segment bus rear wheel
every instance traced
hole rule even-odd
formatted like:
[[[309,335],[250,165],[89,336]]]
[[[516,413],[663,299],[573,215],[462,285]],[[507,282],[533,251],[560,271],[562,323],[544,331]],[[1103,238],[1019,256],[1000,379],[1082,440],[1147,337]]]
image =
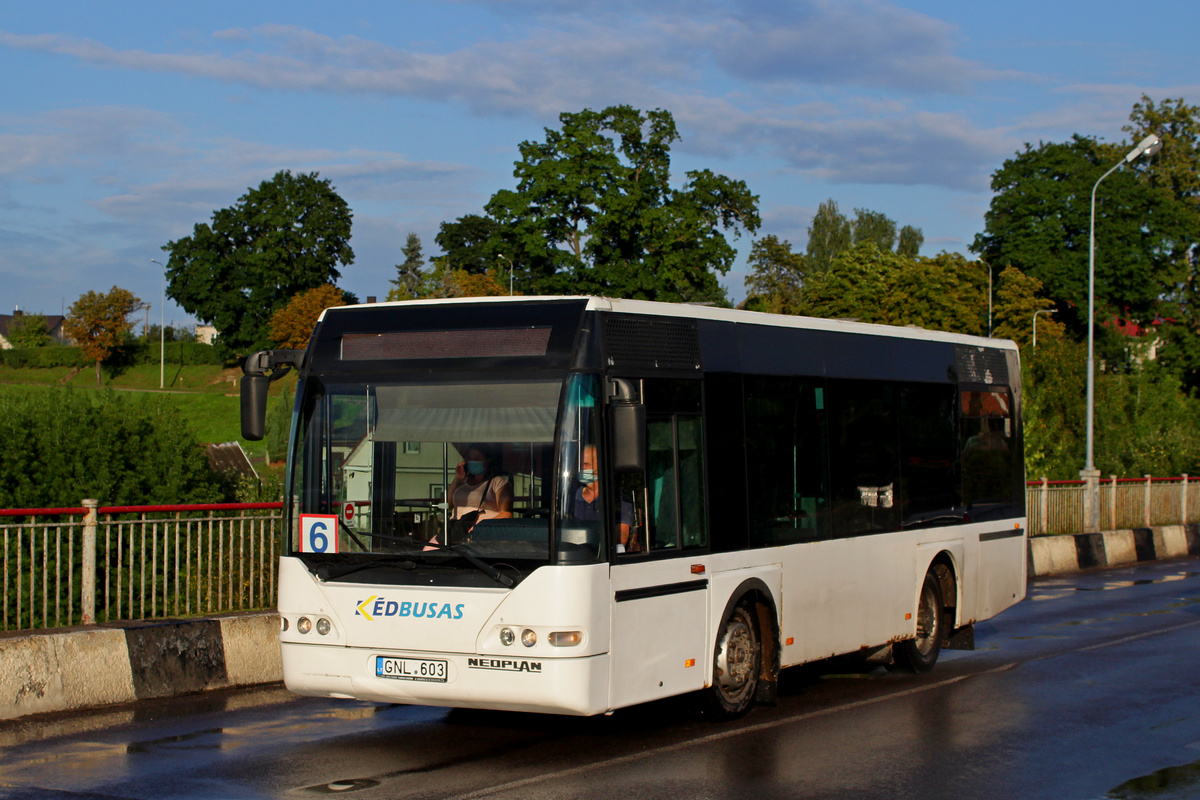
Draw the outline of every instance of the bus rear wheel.
[[[720,718],[731,719],[746,713],[753,705],[758,685],[761,666],[761,647],[752,611],[745,605],[737,605],[723,623],[715,647],[712,685],[708,693],[709,707]]]
[[[893,657],[897,665],[916,673],[927,672],[933,668],[939,656],[945,632],[944,627],[945,623],[942,588],[937,576],[931,571],[926,574],[922,587],[917,612],[916,637],[893,645]]]

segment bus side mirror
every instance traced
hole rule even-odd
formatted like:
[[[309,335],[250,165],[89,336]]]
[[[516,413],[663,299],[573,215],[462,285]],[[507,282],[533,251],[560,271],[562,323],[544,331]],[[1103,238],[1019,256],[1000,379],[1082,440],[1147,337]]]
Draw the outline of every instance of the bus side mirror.
[[[613,457],[614,469],[618,472],[641,472],[646,470],[645,456],[646,446],[646,422],[645,405],[638,404],[616,404],[612,405]]]
[[[242,364],[243,377],[240,388],[240,409],[242,438],[252,441],[261,440],[265,434],[265,421],[269,384],[285,375],[291,367],[300,367],[305,350],[273,350],[257,352],[245,359]]]
[[[611,382],[612,393],[610,402],[612,429],[612,453],[614,469],[618,472],[641,472],[646,470],[646,415],[645,406],[638,401],[637,390],[632,381],[615,377]]]
[[[240,394],[241,435],[245,440],[260,441],[265,436],[265,418],[270,378],[265,375],[246,374],[241,378]]]

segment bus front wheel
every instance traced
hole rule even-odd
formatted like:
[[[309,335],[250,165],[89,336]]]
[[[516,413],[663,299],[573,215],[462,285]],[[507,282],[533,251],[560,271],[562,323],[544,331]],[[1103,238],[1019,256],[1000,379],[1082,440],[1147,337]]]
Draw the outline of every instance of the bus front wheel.
[[[893,657],[897,665],[917,673],[927,672],[933,668],[939,656],[943,641],[945,620],[941,582],[932,570],[925,575],[917,611],[916,637],[893,645]]]
[[[723,623],[715,647],[712,685],[709,694],[709,706],[720,718],[733,718],[744,714],[753,705],[758,684],[761,665],[761,649],[758,634],[751,609],[744,605],[737,605]]]

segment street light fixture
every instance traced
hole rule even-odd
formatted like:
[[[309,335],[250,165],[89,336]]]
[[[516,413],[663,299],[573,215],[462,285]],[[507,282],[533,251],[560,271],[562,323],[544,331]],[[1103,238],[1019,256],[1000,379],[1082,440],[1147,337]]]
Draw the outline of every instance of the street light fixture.
[[[1042,313],[1051,314],[1056,313],[1056,309],[1042,309],[1034,312],[1032,323],[1033,330],[1032,349],[1036,353],[1036,328],[1037,316]]]
[[[1087,494],[1084,511],[1084,532],[1097,532],[1099,516],[1099,472],[1094,465],[1094,407],[1095,383],[1094,338],[1095,310],[1095,217],[1096,195],[1100,182],[1122,166],[1142,156],[1153,156],[1161,150],[1163,144],[1157,135],[1150,134],[1098,179],[1091,193],[1091,208],[1089,242],[1089,296],[1088,313],[1086,462],[1080,476],[1085,481]]]
[[[163,271],[163,280],[162,303],[160,307],[160,390],[165,388],[165,281],[166,277],[164,265],[155,259],[150,259],[151,262],[157,264]]]

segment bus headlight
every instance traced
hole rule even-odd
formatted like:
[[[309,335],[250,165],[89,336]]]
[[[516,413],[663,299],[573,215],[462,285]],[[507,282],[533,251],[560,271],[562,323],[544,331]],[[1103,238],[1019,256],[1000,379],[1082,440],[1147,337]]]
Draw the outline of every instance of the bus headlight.
[[[500,641],[505,646],[511,646],[515,640],[515,633],[509,628],[505,628],[500,631]]]
[[[570,647],[579,645],[582,641],[583,636],[581,631],[556,631],[549,634],[549,642],[552,646],[561,647]]]
[[[323,636],[329,634],[331,629],[331,622],[326,618],[323,617],[318,619],[316,626],[317,633]]]
[[[536,632],[530,629],[525,629],[522,634],[521,639],[523,645],[527,647],[533,647],[537,641],[537,636]]]
[[[312,621],[307,617],[300,617],[297,622],[297,629],[299,633],[306,634],[310,632],[312,628]]]

